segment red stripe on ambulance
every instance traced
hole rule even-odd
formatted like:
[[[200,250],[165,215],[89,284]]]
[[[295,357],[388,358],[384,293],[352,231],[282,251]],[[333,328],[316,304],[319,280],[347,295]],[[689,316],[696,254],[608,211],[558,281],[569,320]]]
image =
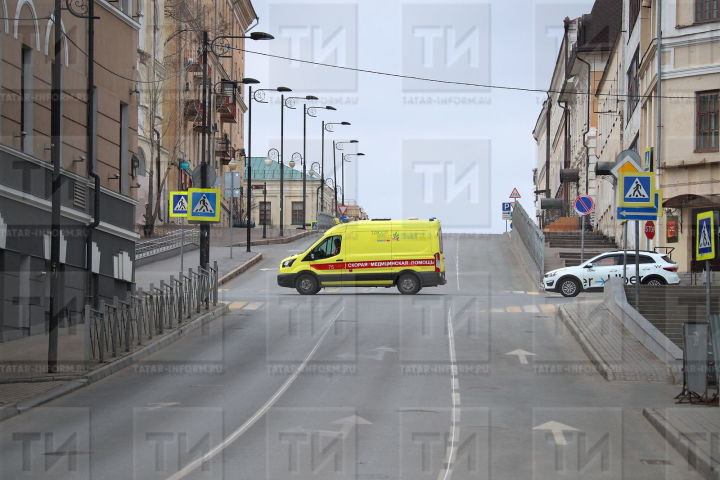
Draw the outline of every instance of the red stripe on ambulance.
[[[339,270],[346,269],[350,270],[361,269],[389,268],[410,267],[433,267],[437,264],[434,258],[432,259],[395,260],[379,261],[357,262],[339,262],[323,264],[311,264],[311,268],[318,270]]]

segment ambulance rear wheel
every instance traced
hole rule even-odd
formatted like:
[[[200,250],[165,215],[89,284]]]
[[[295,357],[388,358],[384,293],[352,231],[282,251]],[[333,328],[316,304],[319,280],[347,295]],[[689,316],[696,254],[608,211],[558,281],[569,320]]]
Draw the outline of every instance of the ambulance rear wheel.
[[[317,293],[320,289],[318,281],[313,275],[308,274],[304,274],[297,278],[295,285],[298,292],[302,295],[313,295]]]
[[[417,276],[411,273],[403,273],[399,278],[397,282],[397,287],[401,294],[411,295],[419,292],[421,288],[420,280]]]

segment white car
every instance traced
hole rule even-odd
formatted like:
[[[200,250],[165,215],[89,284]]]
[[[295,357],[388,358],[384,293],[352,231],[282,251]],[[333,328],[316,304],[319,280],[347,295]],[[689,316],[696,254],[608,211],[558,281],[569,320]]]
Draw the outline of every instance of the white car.
[[[582,291],[601,290],[610,277],[623,278],[623,251],[614,251],[601,254],[577,266],[563,268],[551,271],[544,275],[543,286],[546,291],[556,291],[567,297],[574,297]],[[654,286],[680,284],[680,279],[677,273],[678,266],[666,255],[659,253],[647,251],[641,251],[639,256],[640,278],[641,283]],[[627,273],[626,283],[635,284],[635,251],[627,251]]]

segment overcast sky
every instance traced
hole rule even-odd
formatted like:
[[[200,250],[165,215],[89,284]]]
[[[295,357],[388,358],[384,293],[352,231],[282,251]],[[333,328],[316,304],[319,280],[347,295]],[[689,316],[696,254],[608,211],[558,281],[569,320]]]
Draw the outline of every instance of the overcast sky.
[[[317,95],[321,103],[336,106],[337,112],[322,111],[308,121],[308,164],[320,161],[321,121],[350,121],[352,126],[339,126],[326,136],[326,175],[332,175],[332,140],[358,139],[366,156],[346,164],[346,199],[355,199],[373,218],[439,217],[446,231],[499,232],[506,228],[501,218],[501,204],[517,186],[526,209],[532,213],[532,170],[536,165],[537,154],[532,134],[545,94],[426,82],[301,64],[248,53],[246,75],[260,80],[263,87],[287,86],[294,90],[293,95]],[[488,2],[403,2],[390,0],[332,1],[252,0],[261,22],[254,30],[271,32],[277,39],[269,42],[248,42],[249,49],[306,60],[377,71],[476,84],[547,89],[561,39],[563,18],[590,12],[592,1],[492,0]],[[270,96],[271,104],[253,106],[253,156],[263,155],[270,147],[279,147],[280,107]],[[285,159],[302,150],[302,106],[297,110],[285,110]],[[355,152],[354,146],[346,146],[345,152]]]

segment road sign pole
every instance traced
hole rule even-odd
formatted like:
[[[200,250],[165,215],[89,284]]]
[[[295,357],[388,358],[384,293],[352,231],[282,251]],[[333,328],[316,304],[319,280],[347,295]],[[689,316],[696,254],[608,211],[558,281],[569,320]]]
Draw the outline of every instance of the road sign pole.
[[[711,271],[710,260],[706,260],[706,297],[705,301],[706,317],[709,322],[711,313],[710,310],[710,305],[711,283],[712,282],[711,275]]]
[[[180,257],[180,272],[184,272],[184,245],[185,241],[184,228],[185,223],[181,218],[180,223],[181,238]],[[182,281],[182,276],[180,276],[180,280]]]
[[[586,216],[584,214],[581,219],[581,248],[580,263],[582,264],[584,260],[584,248],[585,226],[585,220]]]
[[[635,260],[635,305],[635,309],[638,310],[639,308],[639,300],[640,282],[639,259],[639,250],[640,226],[639,221],[635,221],[635,251],[636,255]]]
[[[626,285],[628,283],[627,272],[627,245],[628,227],[628,223],[626,220],[623,224],[623,279]]]
[[[234,191],[235,193],[234,184],[234,173],[235,172],[231,171],[231,184],[230,207],[230,258],[233,259],[233,241],[234,219]]]

